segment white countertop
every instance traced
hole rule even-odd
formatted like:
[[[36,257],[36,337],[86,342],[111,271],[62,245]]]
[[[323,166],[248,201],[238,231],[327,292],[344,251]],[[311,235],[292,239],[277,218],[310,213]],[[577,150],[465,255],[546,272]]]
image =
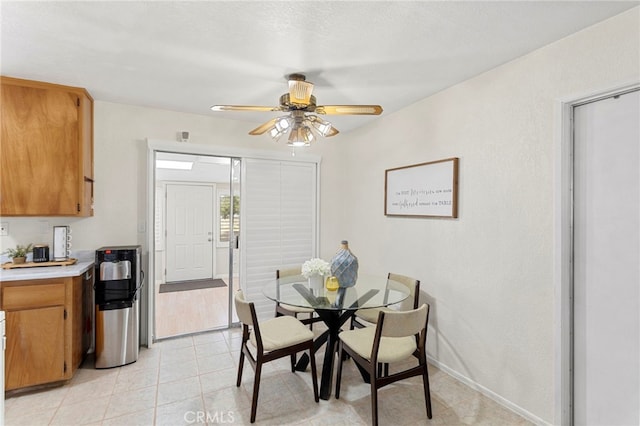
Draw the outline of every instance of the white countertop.
[[[72,265],[64,266],[33,267],[29,268],[0,269],[0,282],[22,280],[28,280],[54,278],[79,276],[94,266],[94,260],[79,260],[79,261]]]

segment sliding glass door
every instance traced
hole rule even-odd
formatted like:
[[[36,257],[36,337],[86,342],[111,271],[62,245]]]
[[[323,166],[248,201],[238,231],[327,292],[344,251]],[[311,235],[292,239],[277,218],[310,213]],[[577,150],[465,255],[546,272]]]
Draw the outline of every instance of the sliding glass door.
[[[293,161],[285,154],[274,153],[265,158],[260,155],[235,156],[223,148],[179,145],[161,141],[149,141],[149,220],[151,233],[148,237],[150,258],[149,291],[149,341],[212,330],[227,328],[238,322],[233,305],[233,294],[242,287],[250,301],[255,301],[259,317],[266,318],[273,316],[274,304],[262,295],[262,287],[274,277],[278,268],[299,266],[307,259],[318,255],[318,158],[297,158]]]
[[[230,298],[234,287],[237,283],[237,260],[236,237],[239,233],[239,179],[233,180],[238,176],[239,160],[234,158],[195,154],[156,152],[155,171],[155,247],[153,252],[154,268],[155,331],[154,338],[159,339],[229,327],[232,321]]]

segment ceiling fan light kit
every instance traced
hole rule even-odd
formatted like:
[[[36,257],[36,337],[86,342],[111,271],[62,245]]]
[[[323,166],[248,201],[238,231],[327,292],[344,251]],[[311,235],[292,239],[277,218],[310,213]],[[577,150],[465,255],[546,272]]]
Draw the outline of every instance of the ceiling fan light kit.
[[[331,131],[334,130],[332,124],[326,121],[324,121],[318,118],[318,119],[312,122],[313,127],[320,133],[323,137],[332,136]]]
[[[311,100],[313,88],[313,83],[305,81],[305,77],[299,74],[295,74],[290,77],[288,82],[289,88],[289,102],[298,105],[305,107],[311,103]],[[315,104],[315,98],[313,103]]]
[[[283,135],[287,132],[292,125],[291,121],[291,117],[284,116],[282,117],[276,118],[274,123],[272,127],[268,129],[270,135],[273,139],[277,140]]]
[[[261,135],[267,132],[277,143],[284,135],[289,134],[287,144],[293,148],[303,146],[307,146],[318,137],[329,137],[337,135],[339,131],[333,127],[331,123],[320,118],[317,114],[326,115],[380,115],[384,109],[378,105],[328,105],[320,106],[316,104],[316,98],[312,95],[314,84],[307,81],[303,74],[291,74],[288,78],[289,92],[280,96],[279,107],[240,105],[215,105],[211,107],[211,111],[281,111],[288,112],[289,115],[278,117],[266,122],[249,132],[250,135]]]
[[[289,135],[288,145],[294,148],[296,147],[309,146],[310,144],[315,138],[312,132],[309,127],[304,126],[292,129]]]

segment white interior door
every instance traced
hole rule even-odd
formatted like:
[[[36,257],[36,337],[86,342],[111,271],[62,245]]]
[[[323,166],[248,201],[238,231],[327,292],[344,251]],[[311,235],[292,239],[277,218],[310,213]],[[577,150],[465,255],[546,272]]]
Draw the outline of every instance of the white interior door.
[[[167,260],[166,281],[170,282],[190,280],[208,279],[213,277],[213,248],[214,244],[213,227],[214,216],[213,205],[214,187],[210,185],[168,184],[166,194],[166,240]]]
[[[640,92],[636,91],[576,107],[574,113],[574,336],[573,384],[574,423],[578,425],[640,425],[640,171]]]

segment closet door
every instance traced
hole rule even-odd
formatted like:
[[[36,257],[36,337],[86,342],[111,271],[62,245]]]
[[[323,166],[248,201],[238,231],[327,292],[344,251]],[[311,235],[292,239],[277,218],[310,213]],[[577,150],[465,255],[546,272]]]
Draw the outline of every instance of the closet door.
[[[636,91],[576,107],[574,111],[575,124],[574,147],[574,416],[575,425],[636,425],[640,424],[640,226],[640,92]]]
[[[267,282],[274,279],[276,270],[285,267],[299,266],[307,259],[316,256],[317,208],[316,163],[248,159],[243,162],[242,196],[241,217],[242,228],[240,242],[243,255],[241,259],[241,285],[247,298],[255,303],[256,311],[260,319],[266,319],[274,316],[275,304],[262,294],[262,289]]]

